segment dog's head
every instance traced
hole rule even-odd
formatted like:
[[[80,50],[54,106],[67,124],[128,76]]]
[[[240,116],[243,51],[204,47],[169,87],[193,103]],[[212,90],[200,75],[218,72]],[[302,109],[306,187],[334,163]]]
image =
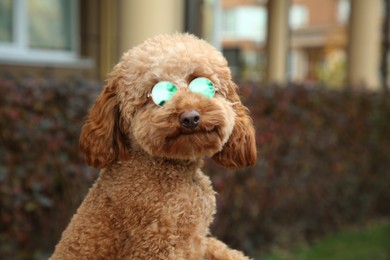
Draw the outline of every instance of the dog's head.
[[[110,75],[106,85],[89,112],[80,137],[80,147],[85,154],[88,164],[97,168],[103,168],[116,160],[125,160],[130,150],[142,150],[153,156],[183,160],[195,160],[208,155],[224,166],[238,168],[253,165],[256,160],[256,150],[254,130],[247,108],[243,106],[236,91],[238,87],[231,81],[231,74],[226,61],[218,51],[204,41],[187,34],[159,35],[149,40],[125,53]]]

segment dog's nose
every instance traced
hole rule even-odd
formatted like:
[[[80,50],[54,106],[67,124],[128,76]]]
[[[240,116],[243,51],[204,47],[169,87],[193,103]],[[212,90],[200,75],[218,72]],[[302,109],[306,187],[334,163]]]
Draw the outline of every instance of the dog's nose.
[[[180,122],[182,126],[189,129],[193,129],[197,127],[199,125],[200,121],[200,113],[195,110],[190,110],[192,111],[187,111],[181,114],[180,117]]]

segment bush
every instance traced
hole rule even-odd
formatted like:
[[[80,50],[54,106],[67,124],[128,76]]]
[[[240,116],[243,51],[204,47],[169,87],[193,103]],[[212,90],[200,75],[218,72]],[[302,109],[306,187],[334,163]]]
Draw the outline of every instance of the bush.
[[[381,92],[355,91],[348,89],[337,91],[321,88],[308,89],[302,86],[279,87],[275,86],[259,86],[252,84],[241,84],[246,103],[249,107],[257,130],[258,162],[255,167],[228,174],[211,162],[208,169],[214,179],[215,187],[219,193],[219,207],[213,230],[216,235],[233,247],[240,248],[252,255],[265,250],[270,246],[287,246],[299,240],[310,241],[345,224],[361,223],[371,218],[390,215],[390,97]]]
[[[377,216],[390,216],[390,121],[390,98],[383,93],[351,90],[335,91],[321,88],[309,89],[302,86],[260,86],[243,82],[241,89],[244,100],[250,109],[257,129],[257,141],[259,153],[257,166],[234,173],[207,161],[205,171],[212,175],[215,188],[218,192],[218,213],[212,228],[213,233],[233,247],[243,249],[252,256],[272,245],[286,246],[297,240],[308,241],[348,223],[360,223]],[[66,225],[96,176],[96,172],[87,166],[78,149],[78,140],[83,119],[101,87],[97,84],[78,79],[70,79],[65,81],[28,79],[17,80],[3,77],[0,82],[0,255],[6,258],[43,258],[52,251]]]
[[[78,150],[78,138],[82,123],[88,108],[96,96],[99,86],[82,80],[71,79],[66,81],[27,79],[20,80],[1,78],[0,83],[0,206],[0,255],[5,258],[41,258],[45,252],[50,252],[70,218],[85,193],[96,173],[86,166],[85,162]]]

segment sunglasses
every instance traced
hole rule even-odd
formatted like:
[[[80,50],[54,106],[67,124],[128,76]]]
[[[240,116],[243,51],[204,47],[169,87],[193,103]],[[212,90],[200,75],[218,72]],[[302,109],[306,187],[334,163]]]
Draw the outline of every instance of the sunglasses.
[[[168,81],[162,81],[155,84],[151,92],[148,96],[151,97],[154,103],[159,106],[162,106],[171,99],[178,90],[178,88],[172,83]],[[188,88],[191,92],[200,94],[209,98],[212,98],[215,94],[217,90],[212,82],[208,79],[203,77],[199,77],[191,81]]]

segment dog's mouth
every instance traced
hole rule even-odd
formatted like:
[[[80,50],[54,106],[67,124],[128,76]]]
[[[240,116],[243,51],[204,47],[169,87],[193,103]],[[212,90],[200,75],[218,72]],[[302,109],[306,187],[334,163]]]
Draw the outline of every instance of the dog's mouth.
[[[214,126],[206,129],[204,128],[186,129],[180,128],[172,133],[165,137],[165,141],[163,146],[161,148],[161,153],[164,153],[167,157],[171,156],[175,158],[191,158],[205,156],[210,156],[215,153],[219,151],[222,147],[223,138],[221,130],[218,126]]]
[[[218,130],[216,126],[212,126],[214,127],[204,128],[198,128],[192,129],[182,128],[178,128],[177,130],[170,134],[165,138],[167,142],[173,141],[181,136],[189,136],[187,137],[198,135],[211,135],[218,134]]]

